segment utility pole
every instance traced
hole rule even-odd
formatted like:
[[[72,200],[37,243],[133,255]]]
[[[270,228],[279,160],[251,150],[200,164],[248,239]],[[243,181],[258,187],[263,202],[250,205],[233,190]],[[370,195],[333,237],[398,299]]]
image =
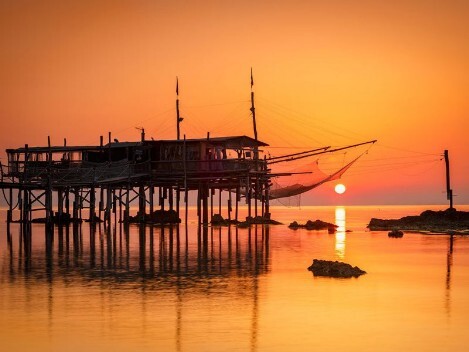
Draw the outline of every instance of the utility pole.
[[[445,162],[446,170],[446,179],[447,197],[448,201],[449,199],[450,205],[450,209],[453,209],[453,192],[450,185],[450,178],[449,159],[448,150],[445,150],[444,153]]]

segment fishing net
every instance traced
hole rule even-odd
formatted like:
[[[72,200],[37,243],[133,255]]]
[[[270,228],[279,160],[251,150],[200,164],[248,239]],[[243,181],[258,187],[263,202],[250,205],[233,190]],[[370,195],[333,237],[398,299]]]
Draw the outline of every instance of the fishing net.
[[[323,184],[324,183],[339,179],[361,156],[357,157],[336,171],[328,173],[322,171],[319,166],[319,160],[291,171],[293,175],[286,177],[280,177],[272,179],[272,184],[269,196],[269,199],[276,200],[281,204],[287,206],[300,206],[300,195]],[[284,181],[281,179],[287,179],[287,183]]]

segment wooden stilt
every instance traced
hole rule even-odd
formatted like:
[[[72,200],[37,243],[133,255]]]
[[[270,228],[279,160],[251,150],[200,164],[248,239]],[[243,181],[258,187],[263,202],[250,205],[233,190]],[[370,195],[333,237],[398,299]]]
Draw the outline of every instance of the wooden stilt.
[[[202,188],[200,184],[198,189],[197,196],[197,212],[199,228],[202,222],[201,215],[201,210]]]
[[[20,189],[18,191],[18,205],[20,213],[20,222],[22,223],[24,220],[24,207],[23,196],[24,192]]]
[[[117,189],[113,188],[112,193],[112,208],[114,216],[114,224],[118,223],[117,222],[117,201],[116,190]]]
[[[238,221],[239,216],[239,207],[240,193],[240,189],[239,184],[236,188],[236,192],[235,209],[235,220]]]
[[[146,212],[146,201],[145,190],[143,185],[140,185],[139,188],[139,221],[142,222],[144,221]]]
[[[57,192],[58,200],[58,207],[57,211],[58,219],[58,223],[62,223],[63,219],[63,210],[64,200],[63,193],[63,189],[59,188]]]
[[[188,189],[186,185],[184,192],[185,192],[184,200],[185,206],[185,223],[186,233],[187,235],[188,223]]]
[[[269,198],[270,192],[270,187],[269,182],[267,179],[265,186],[265,200],[264,198],[265,206],[265,211],[263,215],[265,218],[270,219],[271,215],[270,214],[270,202]]]
[[[123,220],[122,213],[122,188],[119,188],[119,220],[121,221]]]
[[[248,217],[250,218],[252,217],[251,202],[251,197],[252,191],[250,185],[247,191],[246,199],[248,207]]]
[[[10,186],[9,191],[9,208],[7,214],[7,221],[8,227],[12,220],[13,208],[13,190]]]
[[[129,185],[127,185],[126,193],[126,197],[124,215],[124,219],[125,223],[128,223],[130,218],[130,189],[131,189]]]
[[[254,212],[256,218],[258,215],[258,195],[259,187],[257,177],[256,179],[254,189]]]
[[[74,188],[72,192],[73,193],[72,212],[72,218],[74,222],[75,222],[78,217],[78,188]]]
[[[65,190],[65,213],[67,214],[67,218],[69,218],[70,214],[70,190],[68,186]]]
[[[100,187],[100,197],[98,205],[98,215],[99,219],[102,219],[102,213],[104,206],[104,202],[103,204],[104,198],[104,191],[103,187]]]
[[[149,208],[150,215],[154,213],[154,187],[152,183],[149,187]]]
[[[214,212],[213,207],[214,209],[213,205],[213,201],[214,189],[210,189],[210,216],[212,220],[213,218]]]
[[[93,185],[90,190],[90,195],[89,193],[90,199],[90,210],[89,219],[90,223],[94,224],[96,220],[96,208],[95,210],[96,204],[96,198],[95,189],[94,185]]]
[[[208,225],[209,221],[208,214],[208,197],[209,189],[207,184],[204,184],[203,191],[203,199],[202,197],[203,204],[202,209],[203,207],[203,224],[204,226]]]
[[[176,213],[178,218],[180,219],[180,188],[179,183],[176,188]]]
[[[82,194],[83,190],[81,187],[79,190],[78,204],[79,216],[80,219],[83,219],[82,215],[83,205],[83,199]]]
[[[229,189],[228,192],[228,199],[227,206],[228,218],[229,222],[231,222],[231,218],[232,204],[231,189]]]
[[[112,190],[110,186],[107,189],[106,199],[106,203],[105,214],[106,220],[109,225],[111,224],[111,218],[112,200]]]
[[[169,187],[168,192],[169,208],[172,212],[174,209],[174,202],[173,191],[173,187],[171,187],[173,186]]]
[[[45,202],[46,222],[46,227],[50,227],[53,222],[53,218],[52,199],[52,190],[50,186],[50,184],[49,183],[46,190],[45,198]]]
[[[166,189],[167,188],[163,187],[161,188],[160,189],[160,206],[162,211],[164,211],[165,207],[165,200],[167,196],[166,195]]]
[[[261,190],[259,194],[261,199],[260,202],[261,200],[261,216],[264,216],[265,214],[265,203],[264,192]]]

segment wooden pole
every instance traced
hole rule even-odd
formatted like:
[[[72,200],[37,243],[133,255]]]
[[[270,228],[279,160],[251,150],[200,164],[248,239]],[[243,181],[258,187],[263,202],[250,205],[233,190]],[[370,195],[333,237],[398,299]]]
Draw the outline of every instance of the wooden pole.
[[[453,195],[452,190],[450,184],[450,174],[449,159],[449,155],[448,150],[445,150],[444,153],[445,162],[446,170],[446,182],[447,194],[447,198],[450,202],[450,209],[453,209]]]

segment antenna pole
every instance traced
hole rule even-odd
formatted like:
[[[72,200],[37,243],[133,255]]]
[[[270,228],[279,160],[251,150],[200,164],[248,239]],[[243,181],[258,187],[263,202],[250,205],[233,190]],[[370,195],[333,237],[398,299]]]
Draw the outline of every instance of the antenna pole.
[[[180,117],[179,107],[178,88],[178,77],[176,77],[176,94],[177,98],[176,100],[177,124],[177,140],[181,139],[180,138],[180,123],[182,120]]]
[[[251,108],[253,119],[253,123],[254,137],[257,142],[257,135],[256,118],[255,112],[254,97],[254,93],[255,92],[251,91]]]
[[[449,154],[447,149],[446,151],[445,149],[444,154],[446,169],[446,182],[447,194],[447,198],[450,202],[450,209],[453,209],[453,193],[450,184],[450,178],[449,159]]]
[[[254,85],[252,69],[251,67],[251,107],[250,109],[252,113],[253,121],[254,138],[256,141],[257,143],[258,139],[257,134],[256,117],[255,110],[254,98],[253,83]],[[256,145],[254,149],[254,158],[257,159],[258,159],[258,146]]]

